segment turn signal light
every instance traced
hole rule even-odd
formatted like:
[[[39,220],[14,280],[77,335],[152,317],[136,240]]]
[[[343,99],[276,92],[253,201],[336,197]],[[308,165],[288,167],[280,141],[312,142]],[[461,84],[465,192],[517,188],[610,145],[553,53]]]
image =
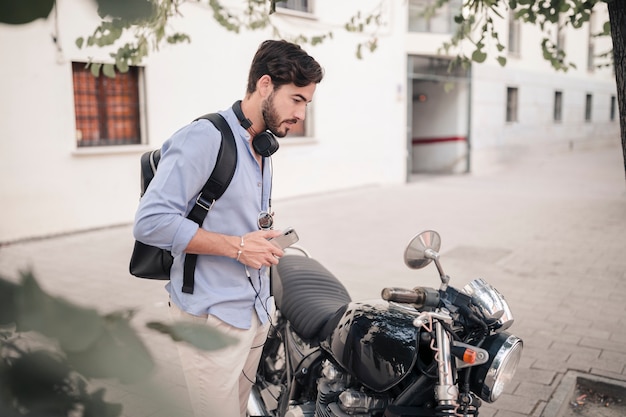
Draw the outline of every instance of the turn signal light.
[[[477,355],[476,351],[471,349],[459,346],[451,346],[451,354],[458,358],[464,362],[470,364],[476,363]]]

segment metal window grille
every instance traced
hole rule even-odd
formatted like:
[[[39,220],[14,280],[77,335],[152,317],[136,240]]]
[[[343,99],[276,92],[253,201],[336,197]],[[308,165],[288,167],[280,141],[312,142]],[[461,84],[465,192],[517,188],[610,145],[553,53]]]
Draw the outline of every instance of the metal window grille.
[[[116,72],[114,78],[110,78],[103,75],[96,77],[92,75],[90,69],[85,67],[84,63],[72,63],[76,125],[77,147],[128,145],[141,143],[140,119],[139,80],[139,67],[131,67],[127,73]]]

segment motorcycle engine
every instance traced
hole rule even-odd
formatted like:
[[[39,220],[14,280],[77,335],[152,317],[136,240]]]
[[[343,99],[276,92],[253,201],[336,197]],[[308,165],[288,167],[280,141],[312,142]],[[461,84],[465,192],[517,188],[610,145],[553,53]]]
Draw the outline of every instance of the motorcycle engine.
[[[369,394],[361,390],[346,387],[347,381],[347,376],[327,359],[322,364],[322,376],[318,381],[318,392],[315,415],[317,417],[341,417],[370,416],[377,412],[381,412],[387,406],[387,399],[382,396]]]

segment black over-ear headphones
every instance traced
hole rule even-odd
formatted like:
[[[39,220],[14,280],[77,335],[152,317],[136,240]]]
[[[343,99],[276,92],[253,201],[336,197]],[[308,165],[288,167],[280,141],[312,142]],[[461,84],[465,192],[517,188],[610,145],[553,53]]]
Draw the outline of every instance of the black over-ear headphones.
[[[269,157],[277,151],[279,147],[279,142],[271,132],[267,130],[265,130],[252,138],[252,145],[255,152],[264,157]],[[241,101],[239,100],[233,104],[232,108],[242,127],[247,130],[252,126],[252,122],[245,117],[241,108]]]

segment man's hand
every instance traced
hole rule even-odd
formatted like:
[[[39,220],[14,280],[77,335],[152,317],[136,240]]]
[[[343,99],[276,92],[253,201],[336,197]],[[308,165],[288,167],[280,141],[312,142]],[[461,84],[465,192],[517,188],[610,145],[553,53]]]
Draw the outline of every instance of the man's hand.
[[[268,241],[269,239],[281,235],[283,231],[277,230],[261,230],[246,234],[241,239],[238,256],[238,261],[245,265],[249,266],[255,269],[259,269],[263,266],[270,266],[278,263],[280,257],[284,256],[284,251]]]

